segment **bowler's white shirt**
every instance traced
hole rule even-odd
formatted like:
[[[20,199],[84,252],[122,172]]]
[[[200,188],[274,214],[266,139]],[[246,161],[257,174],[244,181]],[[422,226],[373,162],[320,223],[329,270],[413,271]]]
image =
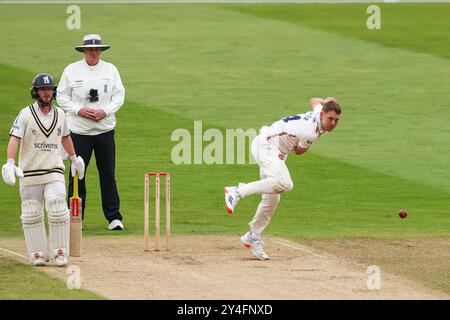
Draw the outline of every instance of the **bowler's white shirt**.
[[[277,146],[281,153],[286,154],[293,151],[297,145],[303,148],[307,148],[319,138],[324,132],[320,122],[320,113],[323,107],[320,103],[314,107],[312,111],[301,114],[297,114],[293,116],[287,117],[275,122],[269,127],[266,126],[260,129],[262,134],[266,134],[271,142]]]
[[[89,66],[84,58],[67,66],[62,75],[57,90],[57,103],[67,112],[67,119],[70,131],[77,134],[88,135],[95,135],[111,131],[116,126],[116,119],[115,114],[124,103],[125,92],[120,75],[117,69],[113,64],[100,60],[98,64],[94,66]],[[82,117],[78,115],[79,110],[84,107],[88,107],[96,109],[103,109],[107,115],[104,119],[98,122]],[[89,102],[88,97],[90,89],[97,89],[99,101],[95,102]]]

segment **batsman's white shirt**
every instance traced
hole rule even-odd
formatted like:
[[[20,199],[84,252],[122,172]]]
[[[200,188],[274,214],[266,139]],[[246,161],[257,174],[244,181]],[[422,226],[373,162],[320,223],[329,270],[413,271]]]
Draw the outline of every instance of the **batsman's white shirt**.
[[[314,107],[312,111],[301,114],[297,114],[293,116],[287,117],[273,123],[270,127],[266,126],[261,128],[261,134],[266,135],[272,144],[276,145],[281,153],[285,155],[295,150],[296,144],[302,148],[307,148],[319,138],[324,132],[320,120],[320,113],[323,107],[320,103]]]
[[[57,102],[67,113],[67,118],[70,131],[77,134],[86,135],[96,135],[113,130],[116,124],[116,119],[115,114],[124,103],[125,91],[120,75],[117,69],[113,64],[100,60],[98,64],[94,66],[89,66],[84,58],[67,66],[62,75],[57,90]],[[102,121],[96,122],[78,115],[79,110],[84,107],[88,107],[96,109],[103,109],[107,115]],[[88,96],[91,89],[97,89],[99,101],[93,102],[88,101]]]
[[[9,135],[20,139],[19,166],[24,171],[24,177],[20,179],[20,186],[22,187],[34,185],[45,184],[55,181],[62,181],[64,184],[64,165],[61,156],[61,139],[70,135],[64,111],[59,108],[52,106],[50,110],[47,114],[42,113],[37,102],[27,107],[23,108],[14,122]]]

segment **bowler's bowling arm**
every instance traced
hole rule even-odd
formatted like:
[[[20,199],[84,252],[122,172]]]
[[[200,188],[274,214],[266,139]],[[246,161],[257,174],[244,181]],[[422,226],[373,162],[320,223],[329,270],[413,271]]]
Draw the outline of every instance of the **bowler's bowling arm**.
[[[324,105],[327,101],[321,98],[313,98],[311,99],[310,100],[310,104],[312,108],[313,108],[319,104]]]
[[[300,155],[306,152],[306,150],[307,152],[309,148],[303,148],[297,145],[294,148],[295,153],[298,155]]]

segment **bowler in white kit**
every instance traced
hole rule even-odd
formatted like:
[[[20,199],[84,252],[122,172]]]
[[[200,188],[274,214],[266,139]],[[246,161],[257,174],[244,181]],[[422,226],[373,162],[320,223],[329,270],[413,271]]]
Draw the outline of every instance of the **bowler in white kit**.
[[[340,119],[341,107],[335,98],[330,97],[325,99],[313,97],[310,101],[312,111],[284,118],[275,122],[270,126],[263,126],[258,136],[252,141],[251,150],[253,156],[260,168],[260,180],[248,183],[240,183],[236,186],[225,187],[225,201],[228,213],[233,213],[238,202],[245,197],[255,194],[262,194],[262,200],[257,209],[253,219],[249,224],[251,230],[241,237],[241,241],[259,260],[268,260],[268,255],[264,252],[261,234],[268,225],[279,203],[281,193],[291,191],[294,186],[285,162],[289,153],[294,152],[298,155],[305,153],[314,142],[324,134],[333,131]]]

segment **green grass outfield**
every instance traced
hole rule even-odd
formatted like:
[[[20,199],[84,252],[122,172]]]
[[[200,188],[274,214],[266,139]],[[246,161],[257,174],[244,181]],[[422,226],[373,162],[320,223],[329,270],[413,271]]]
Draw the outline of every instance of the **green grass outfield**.
[[[62,299],[73,300],[104,299],[103,297],[83,289],[75,289],[69,290],[66,283],[41,272],[39,268],[32,268],[20,262],[6,259],[0,256],[0,281],[2,285],[0,288],[0,299],[12,299],[16,300],[21,299],[46,300],[58,300]]]
[[[204,129],[259,128],[283,117],[308,110],[308,100],[313,96],[336,96],[343,106],[342,120],[335,132],[322,138],[303,156],[290,155],[288,163],[295,189],[284,196],[266,233],[296,240],[308,238],[373,237],[382,238],[450,235],[450,139],[448,91],[450,79],[450,18],[450,4],[380,4],[382,15],[382,30],[366,29],[367,4],[279,5],[164,5],[160,4],[108,5],[82,5],[82,30],[66,29],[66,5],[0,5],[0,147],[5,155],[9,129],[20,109],[31,102],[28,91],[32,77],[39,72],[50,72],[58,81],[64,66],[83,57],[74,48],[86,33],[100,33],[104,41],[113,47],[101,57],[119,67],[127,92],[126,103],[117,115],[117,179],[126,230],[120,235],[143,234],[143,172],[153,170],[172,172],[172,229],[174,234],[243,234],[247,229],[247,223],[253,216],[259,197],[255,196],[242,201],[232,216],[226,215],[223,200],[223,186],[258,179],[258,168],[254,165],[173,165],[169,156],[176,143],[170,140],[171,133],[178,128],[193,130],[193,120],[202,120]],[[21,236],[19,189],[0,183],[0,237]],[[92,161],[87,179],[88,197],[85,225],[87,235],[109,235],[101,210],[98,177]],[[403,221],[396,214],[400,208],[407,208],[410,216]]]

